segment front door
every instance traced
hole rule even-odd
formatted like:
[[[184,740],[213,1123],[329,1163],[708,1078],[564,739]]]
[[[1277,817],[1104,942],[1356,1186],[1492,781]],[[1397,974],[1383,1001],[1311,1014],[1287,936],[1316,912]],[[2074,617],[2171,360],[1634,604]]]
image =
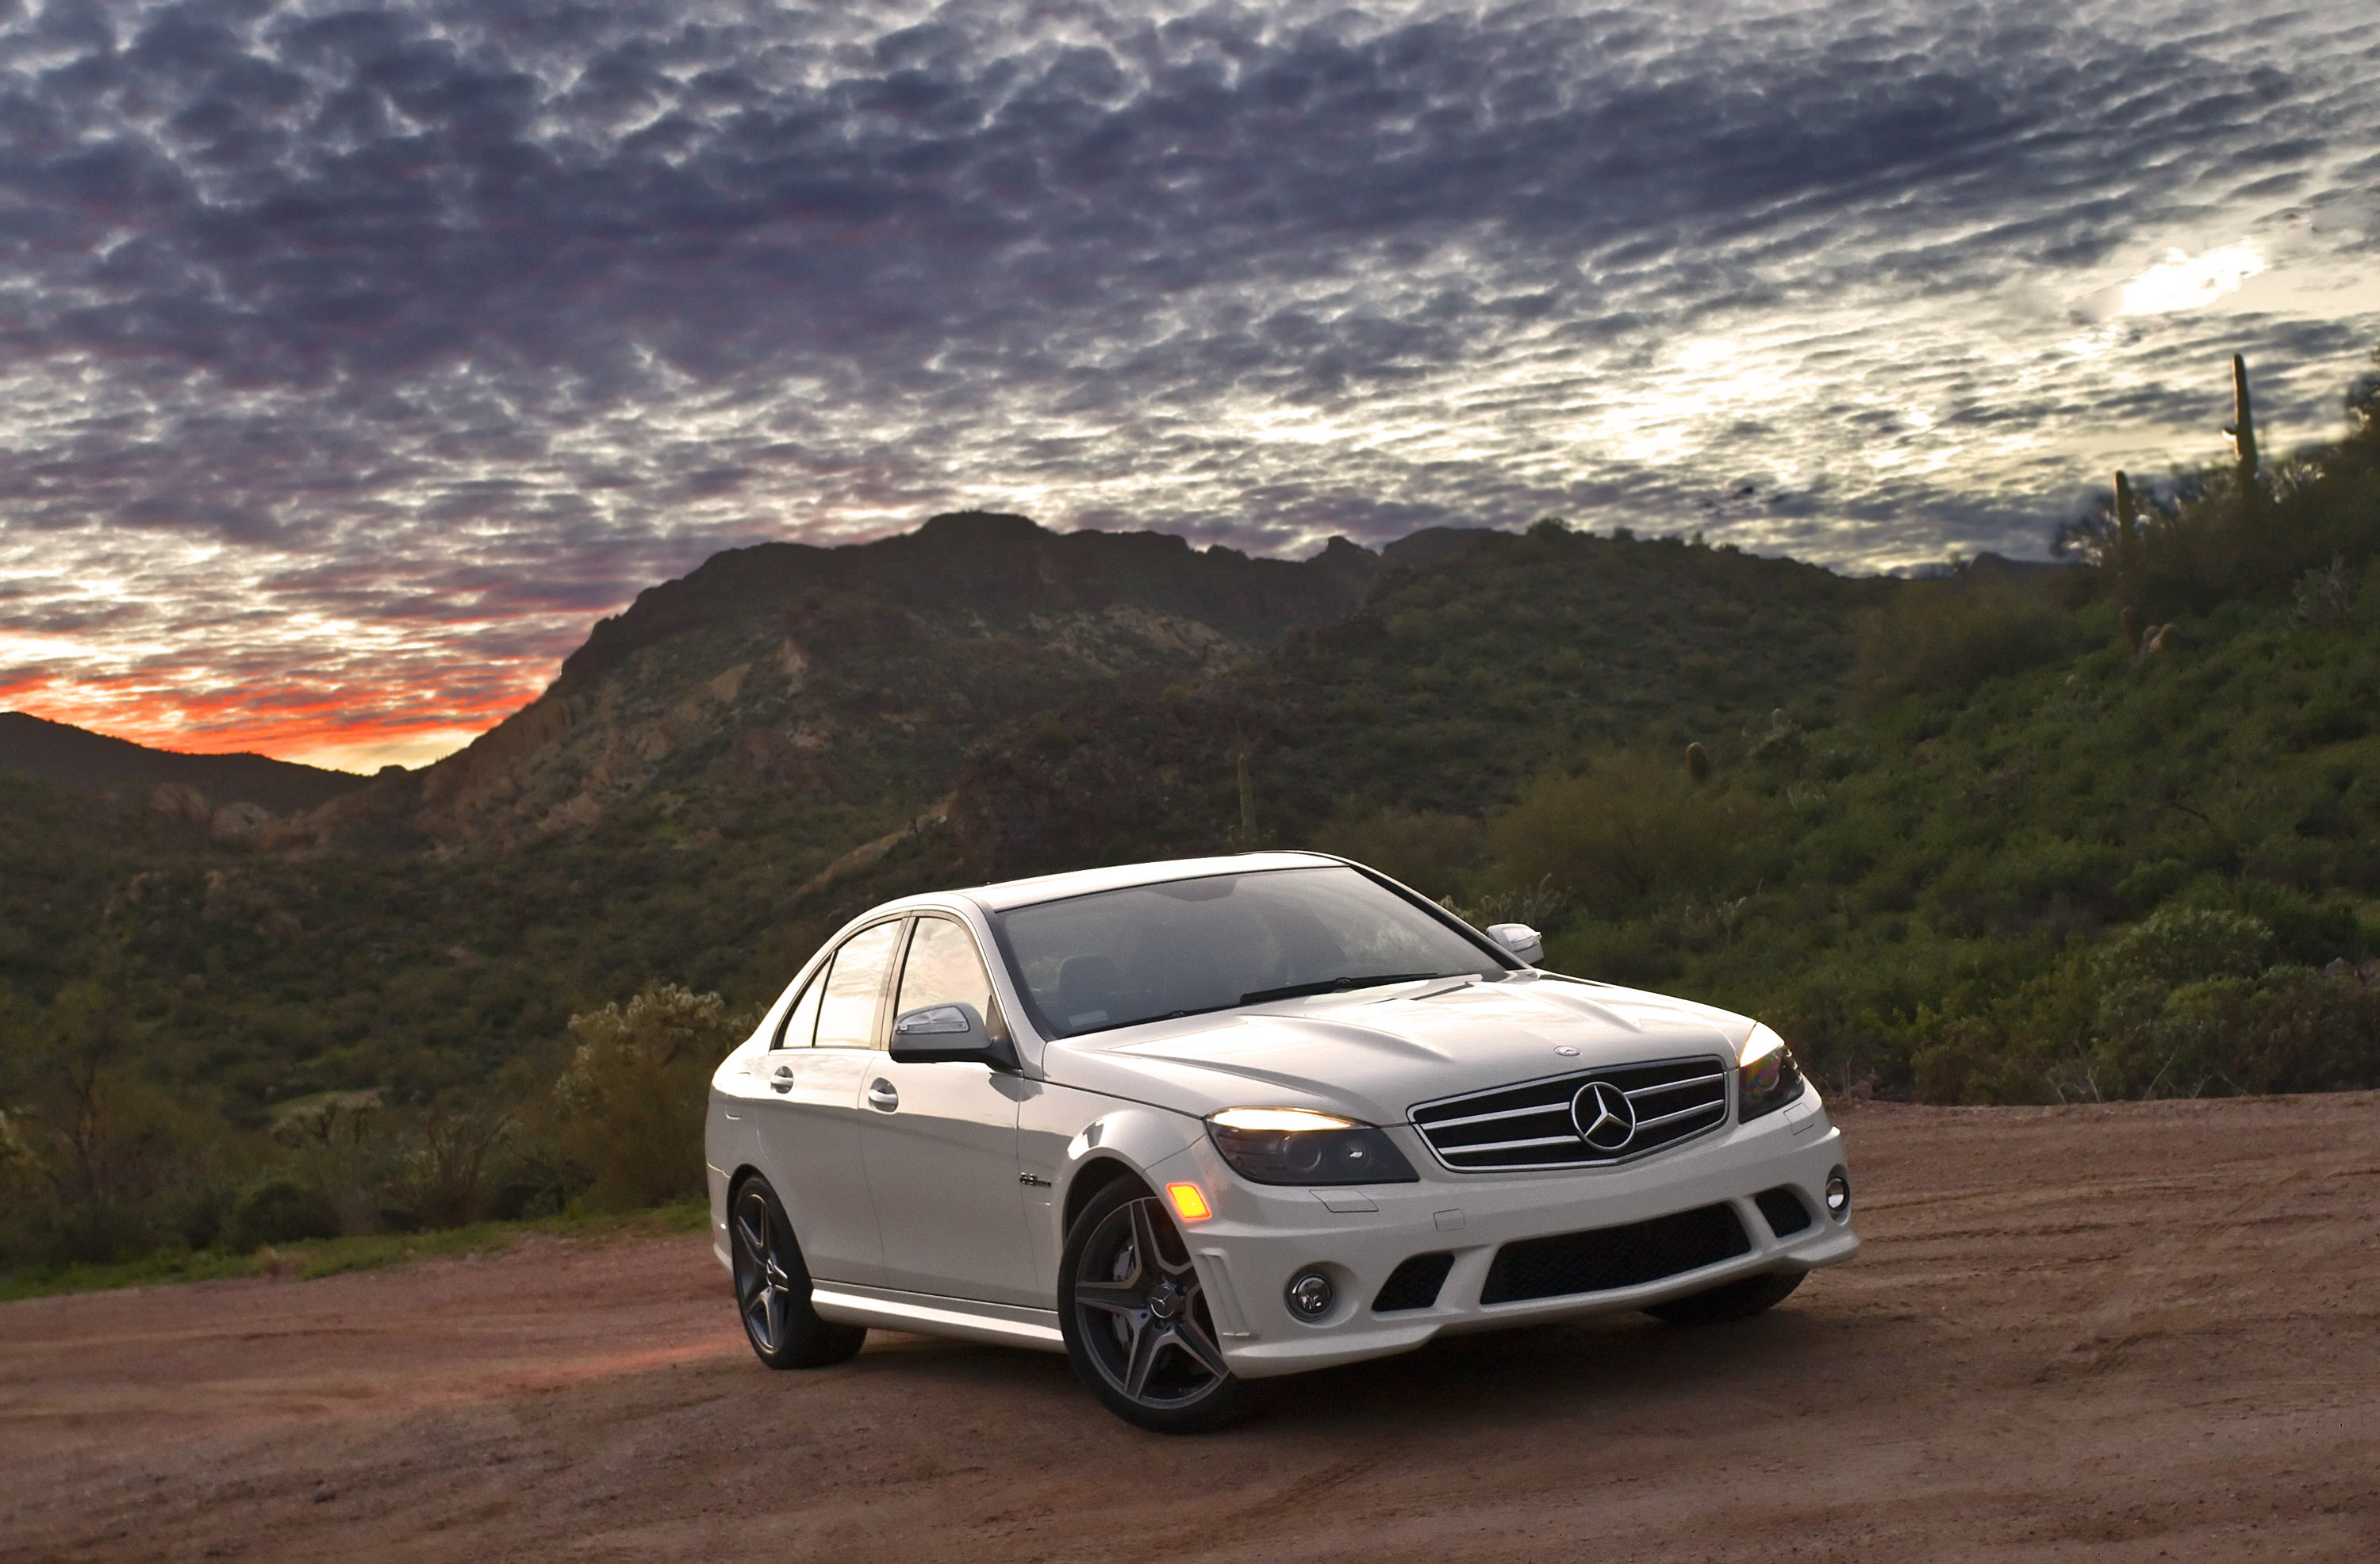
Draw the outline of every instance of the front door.
[[[881,1242],[886,1285],[905,1291],[987,1302],[1046,1306],[1048,1289],[1038,1287],[1017,1161],[1017,1113],[1025,1082],[978,1063],[903,1063],[880,1051],[869,1061],[861,1116],[861,1146]],[[892,1016],[934,1004],[965,1001],[1000,1025],[986,970],[969,930],[953,919],[929,915],[917,919],[901,967]]]

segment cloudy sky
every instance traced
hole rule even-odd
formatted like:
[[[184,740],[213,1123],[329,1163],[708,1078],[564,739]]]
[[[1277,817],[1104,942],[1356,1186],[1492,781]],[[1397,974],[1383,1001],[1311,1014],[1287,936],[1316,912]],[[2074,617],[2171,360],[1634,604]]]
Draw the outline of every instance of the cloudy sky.
[[[1054,526],[1151,527],[1291,556],[1338,532],[1374,544],[1438,523],[1515,526],[1549,512],[1875,571],[1988,548],[2032,556],[2115,466],[2156,472],[2218,455],[2232,350],[2254,370],[2271,446],[2326,436],[2380,330],[2380,5],[2069,0],[1585,5],[1007,3],[782,5],[501,0],[0,1],[0,704],[157,744],[368,767],[444,752],[535,694],[596,617],[726,545],[868,538],[967,505],[1019,510]]]

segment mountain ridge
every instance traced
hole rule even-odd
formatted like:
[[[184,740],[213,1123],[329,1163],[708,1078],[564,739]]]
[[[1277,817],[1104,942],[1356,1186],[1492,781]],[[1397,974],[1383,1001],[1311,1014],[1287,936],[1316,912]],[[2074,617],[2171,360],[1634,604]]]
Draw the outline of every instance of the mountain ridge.
[[[431,842],[495,847],[589,827],[655,789],[691,788],[698,795],[740,782],[847,793],[865,777],[899,810],[946,794],[973,733],[1135,673],[1184,677],[1261,652],[1292,630],[1350,612],[1379,567],[1378,556],[1338,538],[1306,562],[1262,559],[1157,532],[1049,531],[1023,516],[975,512],[935,516],[912,532],[833,549],[776,542],[718,554],[686,576],[645,590],[622,613],[600,621],[540,697],[454,756],[383,783],[350,812],[378,807]]]
[[[196,754],[153,747],[23,712],[0,711],[0,770],[69,786],[151,793],[159,788],[186,790],[174,795],[176,811],[201,810],[211,816],[215,807],[245,804],[276,814],[309,811],[372,782],[371,778],[290,762],[253,753]]]

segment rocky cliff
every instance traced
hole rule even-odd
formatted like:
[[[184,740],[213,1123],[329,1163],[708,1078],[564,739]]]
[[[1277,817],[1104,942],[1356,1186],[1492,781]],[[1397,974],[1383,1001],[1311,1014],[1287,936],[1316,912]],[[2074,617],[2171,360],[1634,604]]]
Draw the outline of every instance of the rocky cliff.
[[[324,814],[327,825],[391,814],[435,843],[497,846],[587,829],[633,808],[698,818],[758,789],[791,792],[885,818],[910,814],[947,793],[970,744],[987,731],[1137,674],[1190,677],[1232,665],[1276,644],[1287,631],[1344,615],[1360,600],[1378,559],[1339,539],[1308,562],[1268,561],[1156,533],[1050,532],[1020,516],[971,513],[935,517],[915,532],[841,549],[778,543],[719,554],[686,577],[646,590],[622,615],[601,622],[545,694],[458,754]]]

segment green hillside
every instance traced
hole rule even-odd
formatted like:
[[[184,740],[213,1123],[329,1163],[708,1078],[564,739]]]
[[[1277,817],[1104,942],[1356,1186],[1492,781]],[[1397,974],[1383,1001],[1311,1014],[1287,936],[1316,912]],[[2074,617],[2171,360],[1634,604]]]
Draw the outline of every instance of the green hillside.
[[[827,932],[880,898],[925,886],[1176,853],[1311,844],[1369,860],[1473,914],[1537,923],[1557,969],[1702,997],[1770,1019],[1831,1086],[1961,1102],[2312,1089],[2380,1081],[2380,438],[2364,402],[2339,444],[2277,467],[2211,471],[2078,526],[2070,568],[1976,561],[1938,580],[1858,579],[1679,540],[1591,537],[1550,519],[1523,534],[1427,532],[1375,555],[1342,544],[1299,566],[1135,534],[1051,535],[1016,518],[953,518],[864,549],[743,551],[652,593],[597,632],[545,697],[452,760],[234,830],[140,795],[0,776],[0,1267],[668,1198],[692,1176],[687,1124],[710,1058]]]

